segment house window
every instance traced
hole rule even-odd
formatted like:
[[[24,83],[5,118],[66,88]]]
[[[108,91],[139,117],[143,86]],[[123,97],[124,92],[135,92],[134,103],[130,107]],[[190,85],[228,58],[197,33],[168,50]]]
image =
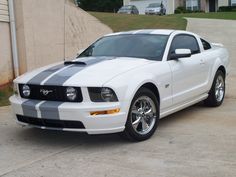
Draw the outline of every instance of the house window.
[[[189,10],[196,11],[194,10],[199,10],[200,8],[200,1],[198,0],[186,0],[186,9]]]
[[[236,0],[231,0],[231,6],[236,6]]]

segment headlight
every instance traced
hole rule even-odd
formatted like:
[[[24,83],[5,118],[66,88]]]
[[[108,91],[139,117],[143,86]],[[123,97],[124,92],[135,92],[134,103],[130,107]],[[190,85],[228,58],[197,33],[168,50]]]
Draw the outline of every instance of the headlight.
[[[66,96],[69,101],[75,101],[77,97],[77,90],[76,89],[72,87],[68,87],[66,90]]]
[[[30,87],[27,85],[23,85],[22,88],[22,93],[24,97],[29,97],[31,93]]]
[[[117,102],[118,100],[118,99],[115,93],[112,89],[106,87],[102,88],[96,87],[92,87],[88,88],[88,89],[91,101],[96,102]]]

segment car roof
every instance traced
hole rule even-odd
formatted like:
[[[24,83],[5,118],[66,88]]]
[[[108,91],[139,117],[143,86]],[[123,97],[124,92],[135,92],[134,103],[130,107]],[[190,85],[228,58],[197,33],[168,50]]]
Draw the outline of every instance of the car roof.
[[[128,34],[156,34],[165,35],[169,35],[173,32],[177,30],[165,29],[139,29],[141,30],[136,30],[121,32],[112,33],[104,36],[108,36],[119,35]]]

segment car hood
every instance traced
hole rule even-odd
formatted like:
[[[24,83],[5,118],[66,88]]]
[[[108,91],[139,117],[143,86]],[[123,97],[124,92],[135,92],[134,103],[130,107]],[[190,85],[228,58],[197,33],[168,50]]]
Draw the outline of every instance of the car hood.
[[[162,9],[160,7],[157,7],[153,8],[146,8],[146,11],[160,11]]]
[[[72,61],[76,62],[80,62],[76,64],[69,64],[65,65],[64,63],[59,63],[38,69],[34,71],[25,74],[15,80],[16,83],[23,83],[27,84],[42,85],[77,86],[84,87],[82,86],[88,87],[97,86],[101,86],[108,81],[117,76],[124,73],[136,68],[141,67],[154,61],[143,59],[138,58],[118,57],[84,57],[86,58],[80,58]]]

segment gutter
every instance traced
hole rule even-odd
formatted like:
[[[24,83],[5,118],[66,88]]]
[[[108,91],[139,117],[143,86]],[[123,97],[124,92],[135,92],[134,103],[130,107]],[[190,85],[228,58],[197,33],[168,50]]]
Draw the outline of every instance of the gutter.
[[[13,66],[14,76],[15,78],[19,76],[19,65],[18,52],[17,48],[16,31],[15,19],[14,8],[14,0],[8,0],[9,12],[10,23],[11,39],[12,54],[13,60]]]

